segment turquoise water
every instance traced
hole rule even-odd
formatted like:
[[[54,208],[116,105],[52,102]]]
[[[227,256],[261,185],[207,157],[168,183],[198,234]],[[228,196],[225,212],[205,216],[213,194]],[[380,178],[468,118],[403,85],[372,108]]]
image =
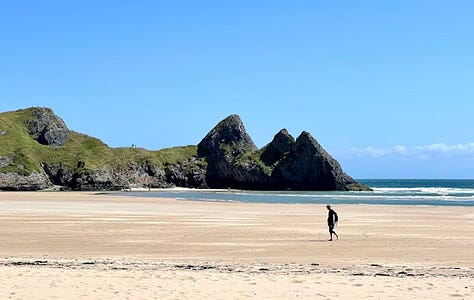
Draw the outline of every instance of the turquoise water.
[[[376,204],[399,205],[420,205],[443,206],[474,206],[474,180],[411,180],[401,179],[393,180],[371,179],[369,180],[359,180],[374,190],[370,192],[332,192],[310,191],[298,192],[294,191],[276,192],[224,190],[217,191],[201,190],[178,190],[174,191],[166,190],[154,192],[129,192],[125,195],[132,195],[150,197],[161,197],[200,201],[216,201],[262,203],[290,203],[339,204]]]

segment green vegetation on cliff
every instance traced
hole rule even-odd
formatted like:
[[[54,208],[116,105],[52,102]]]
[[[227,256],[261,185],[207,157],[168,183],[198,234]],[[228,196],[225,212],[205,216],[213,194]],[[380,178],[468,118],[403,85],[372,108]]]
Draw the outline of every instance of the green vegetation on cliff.
[[[177,186],[195,188],[227,188],[277,190],[295,189],[302,190],[368,190],[365,186],[356,182],[344,172],[338,162],[329,155],[309,133],[303,132],[296,140],[283,128],[268,145],[261,149],[257,148],[246,131],[242,121],[238,115],[231,115],[215,126],[197,146],[176,147],[153,151],[135,147],[111,148],[100,140],[68,129],[64,121],[48,108],[37,107],[10,112],[0,113],[0,190],[37,190],[56,186],[73,190],[116,190],[138,186],[159,188]]]
[[[197,155],[197,146],[189,146],[169,148],[156,151],[151,151],[140,148],[111,148],[97,138],[71,131],[67,142],[62,146],[42,145],[31,136],[28,129],[28,123],[32,121],[35,108],[30,108],[16,111],[0,113],[0,173],[12,172],[24,175],[42,171],[42,164],[58,164],[70,170],[84,167],[90,170],[96,170],[106,166],[125,167],[131,163],[142,163],[146,161],[158,167],[163,167],[169,164],[179,164]]]

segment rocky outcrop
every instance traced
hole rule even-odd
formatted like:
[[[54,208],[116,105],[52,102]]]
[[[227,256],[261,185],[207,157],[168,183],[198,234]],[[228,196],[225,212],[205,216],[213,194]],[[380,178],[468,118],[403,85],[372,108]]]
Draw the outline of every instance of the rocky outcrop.
[[[67,166],[63,166],[61,162],[57,163],[55,163],[49,164],[43,163],[42,166],[45,173],[48,177],[51,183],[54,185],[66,187],[68,185],[72,178],[72,174],[68,167]]]
[[[13,172],[8,172],[6,173],[0,173],[0,190],[25,191],[32,191],[46,189],[51,186],[51,184],[48,179],[45,175],[40,173],[34,172],[28,175],[24,175]]]
[[[127,189],[133,187],[158,188],[168,188],[177,186],[195,188],[207,188],[205,173],[205,167],[202,160],[195,158],[181,164],[168,164],[164,168],[160,168],[149,161],[145,161],[140,163],[131,161],[125,165],[119,165],[105,166],[98,170],[89,169],[84,162],[79,161],[76,168],[70,169],[60,163],[46,164],[42,165],[44,171],[52,184],[71,190],[116,190]]]
[[[194,158],[189,161],[185,162],[181,164],[168,165],[165,167],[165,171],[167,182],[171,183],[175,186],[197,188],[208,188],[206,180],[206,167],[202,160]]]
[[[198,155],[201,157],[219,155],[221,151],[227,146],[234,148],[235,152],[230,154],[236,156],[245,152],[257,150],[256,146],[248,134],[240,117],[234,114],[226,118],[217,124],[202,140],[198,145]]]
[[[267,165],[272,165],[276,163],[283,158],[284,158],[286,154],[290,153],[293,149],[295,142],[294,138],[290,135],[286,129],[283,129],[275,135],[271,143],[264,147],[260,159]]]
[[[13,161],[13,157],[11,156],[0,156],[0,168],[6,167],[6,166],[10,165]]]
[[[43,169],[51,182],[55,185],[61,186],[65,189],[74,190],[115,190],[126,189],[132,186],[156,186],[155,181],[158,177],[149,176],[147,171],[135,163],[129,165],[126,169],[122,167],[118,168],[104,166],[98,170],[89,169],[83,161],[79,161],[76,168],[71,169],[59,163],[47,164],[43,164]]]
[[[35,140],[44,145],[57,146],[62,146],[68,141],[69,135],[69,130],[63,120],[54,114],[52,110],[48,108],[35,108],[32,113],[32,119],[29,120],[27,126],[28,126],[29,134],[33,136]]]
[[[303,132],[296,140],[284,129],[277,133],[271,143],[259,151],[246,131],[240,117],[232,115],[222,121],[208,133],[198,146],[198,155],[205,157],[208,165],[206,173],[206,181],[208,186],[212,188],[228,188],[274,190],[365,190],[367,187],[354,181],[351,177],[344,173],[339,163],[327,153],[309,133]]]
[[[252,155],[257,151],[257,148],[245,129],[243,123],[238,115],[231,115],[217,124],[205,137],[198,145],[197,154],[201,157],[205,157],[207,162],[206,179],[207,185],[212,188],[227,188],[256,189],[264,187],[267,176]]]
[[[366,186],[355,181],[343,171],[338,162],[328,154],[309,133],[303,132],[296,140],[284,129],[277,133],[269,144],[259,150],[247,132],[242,121],[238,115],[232,115],[219,122],[202,140],[197,146],[177,147],[154,152],[143,149],[112,149],[99,140],[88,136],[69,131],[65,123],[48,108],[33,108],[0,114],[7,128],[15,128],[16,135],[0,130],[1,149],[0,158],[0,190],[36,190],[54,187],[71,190],[116,190],[140,187],[162,188],[175,186],[193,188],[231,188],[257,190],[368,190]],[[40,143],[52,147],[43,147],[32,140],[33,138]],[[70,145],[62,147],[69,141]]]
[[[339,163],[327,153],[315,139],[307,132],[303,132],[296,140],[292,149],[285,158],[283,158],[273,171],[272,175],[277,185],[286,189],[303,190],[347,190],[351,188],[347,186],[356,183],[351,177],[344,173]]]

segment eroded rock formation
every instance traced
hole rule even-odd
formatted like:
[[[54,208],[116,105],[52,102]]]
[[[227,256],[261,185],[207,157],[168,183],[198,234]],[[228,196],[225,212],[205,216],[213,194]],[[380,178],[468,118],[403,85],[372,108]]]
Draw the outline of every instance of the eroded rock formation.
[[[34,109],[32,113],[32,118],[28,122],[28,129],[30,134],[40,143],[44,145],[57,146],[63,146],[67,141],[69,137],[69,130],[63,120],[54,114],[52,110],[48,108],[39,107]]]
[[[367,190],[366,186],[358,183],[345,173],[338,162],[326,152],[316,140],[307,132],[303,132],[296,140],[284,129],[277,133],[271,142],[262,149],[258,149],[247,132],[239,115],[231,115],[220,122],[207,134],[197,146],[174,147],[163,155],[156,151],[150,151],[143,149],[116,149],[110,148],[99,140],[85,135],[69,131],[65,123],[48,108],[32,108],[0,115],[6,128],[19,128],[13,131],[19,137],[0,127],[0,141],[5,147],[0,148],[0,190],[34,190],[56,187],[73,190],[111,190],[126,189],[133,186],[161,188],[177,186],[195,188],[227,188],[269,190]],[[36,143],[49,146],[44,148]]]

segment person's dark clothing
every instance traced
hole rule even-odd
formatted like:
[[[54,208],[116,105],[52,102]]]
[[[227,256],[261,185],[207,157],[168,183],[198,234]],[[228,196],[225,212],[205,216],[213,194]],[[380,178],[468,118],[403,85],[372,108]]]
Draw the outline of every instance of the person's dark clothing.
[[[327,223],[328,221],[328,226],[332,227],[338,222],[338,218],[337,214],[334,210],[330,209],[329,208]]]

